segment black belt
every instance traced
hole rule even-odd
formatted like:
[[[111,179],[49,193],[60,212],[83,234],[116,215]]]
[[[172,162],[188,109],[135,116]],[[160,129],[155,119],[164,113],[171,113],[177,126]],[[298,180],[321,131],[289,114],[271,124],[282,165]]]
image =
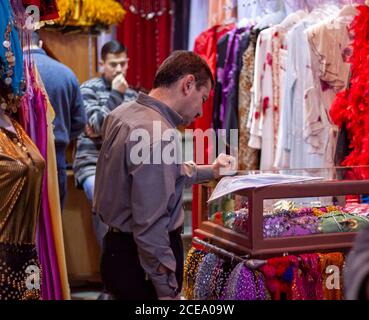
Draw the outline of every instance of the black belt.
[[[133,234],[129,232],[124,232],[122,231],[118,228],[113,227],[109,227],[108,232],[113,233],[129,234]],[[183,232],[183,228],[182,226],[174,230],[169,232],[170,233],[178,234],[182,234]]]
[[[120,229],[113,227],[109,227],[108,232],[113,233],[123,233]]]

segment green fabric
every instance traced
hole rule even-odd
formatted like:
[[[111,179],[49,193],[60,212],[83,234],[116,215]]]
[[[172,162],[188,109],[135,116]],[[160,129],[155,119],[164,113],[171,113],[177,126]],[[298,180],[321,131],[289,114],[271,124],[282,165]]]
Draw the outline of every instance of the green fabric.
[[[319,218],[319,230],[323,233],[349,232],[356,232],[360,230],[369,225],[369,218],[364,216],[347,213],[339,212],[340,211],[331,212]]]

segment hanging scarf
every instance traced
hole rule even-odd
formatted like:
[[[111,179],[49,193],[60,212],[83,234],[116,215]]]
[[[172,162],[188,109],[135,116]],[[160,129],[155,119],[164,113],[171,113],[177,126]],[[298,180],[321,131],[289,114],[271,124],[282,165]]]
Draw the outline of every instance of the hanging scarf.
[[[323,292],[324,300],[343,300],[343,292],[342,287],[343,289],[342,274],[343,270],[344,258],[343,254],[337,252],[335,253],[319,254],[319,270],[323,277],[322,282],[323,288]],[[331,288],[330,285],[332,285],[332,275],[329,271],[329,266],[333,266],[338,268],[339,274],[339,288]]]

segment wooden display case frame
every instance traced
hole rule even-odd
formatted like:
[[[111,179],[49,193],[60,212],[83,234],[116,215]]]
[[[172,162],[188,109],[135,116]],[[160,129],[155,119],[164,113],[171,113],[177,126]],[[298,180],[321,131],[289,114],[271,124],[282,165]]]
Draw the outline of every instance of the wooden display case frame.
[[[199,228],[195,230],[195,235],[202,239],[206,238],[211,242],[233,252],[254,257],[281,254],[312,251],[319,252],[350,249],[352,247],[356,234],[355,232],[349,232],[318,234],[304,236],[269,238],[263,238],[263,201],[269,199],[280,199],[293,198],[356,195],[365,194],[369,193],[369,180],[351,181],[330,181],[312,182],[296,184],[285,184],[249,189],[243,189],[232,194],[248,197],[249,213],[248,226],[249,234],[245,235],[226,228],[208,220],[207,189],[209,185],[201,185],[199,189]]]

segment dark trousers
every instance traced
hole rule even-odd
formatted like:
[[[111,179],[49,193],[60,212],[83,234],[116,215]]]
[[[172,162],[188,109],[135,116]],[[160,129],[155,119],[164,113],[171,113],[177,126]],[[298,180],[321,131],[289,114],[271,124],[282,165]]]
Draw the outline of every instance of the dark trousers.
[[[67,177],[66,170],[61,168],[58,168],[58,177],[59,193],[61,210],[63,210],[64,206],[65,199],[67,191]]]
[[[61,210],[63,210],[64,206],[65,199],[67,191],[67,182],[66,165],[65,152],[65,148],[58,148],[56,145],[56,151],[57,169],[58,181],[59,189],[59,193]]]
[[[122,300],[157,300],[157,295],[154,286],[151,281],[146,279],[144,270],[141,266],[138,255],[137,246],[131,233],[121,233],[109,232],[104,236],[103,247],[103,251],[101,261],[101,274],[102,280],[107,291],[114,296],[115,299]],[[183,246],[180,232],[174,231],[169,233],[170,239],[170,245],[176,260],[176,278],[180,289],[182,288],[183,274]]]

